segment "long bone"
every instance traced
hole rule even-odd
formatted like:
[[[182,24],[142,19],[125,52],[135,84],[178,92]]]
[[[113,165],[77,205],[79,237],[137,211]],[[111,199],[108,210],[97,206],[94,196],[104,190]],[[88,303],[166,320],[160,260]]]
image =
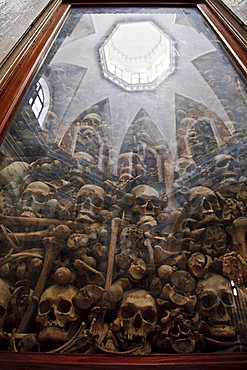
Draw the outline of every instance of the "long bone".
[[[111,232],[111,238],[109,247],[108,258],[107,272],[105,284],[105,288],[106,290],[110,288],[112,281],[113,271],[115,256],[116,246],[119,230],[121,223],[121,219],[119,218],[114,218],[112,219]]]
[[[0,223],[7,227],[20,226],[32,226],[34,225],[42,227],[53,225],[55,226],[60,225],[65,225],[71,228],[72,229],[77,226],[75,225],[77,224],[75,221],[67,220],[54,219],[48,218],[18,217],[12,216],[8,216],[1,214],[0,215]]]
[[[246,263],[247,261],[247,251],[246,244],[247,224],[247,217],[241,217],[233,221],[232,225],[230,226],[226,229],[227,231],[232,237],[234,245],[239,249],[239,253],[242,258],[243,258]]]
[[[34,313],[39,300],[42,294],[47,280],[51,271],[54,262],[58,256],[60,252],[66,244],[65,240],[66,240],[69,235],[71,231],[66,225],[61,225],[54,229],[54,235],[56,232],[57,237],[53,236],[51,237],[47,237],[43,239],[43,243],[45,246],[45,254],[43,266],[37,282],[32,296],[32,299],[25,312],[21,322],[17,330],[18,333],[22,333],[25,332]],[[60,231],[60,238],[59,236]]]
[[[40,248],[34,248],[32,249],[27,250],[20,252],[14,253],[10,255],[4,257],[0,259],[0,267],[5,264],[11,262],[28,258],[38,258],[43,259],[42,249]]]
[[[104,277],[102,273],[91,266],[82,260],[80,259],[76,259],[74,262],[74,266],[76,270],[80,273],[87,272],[94,274],[96,280],[94,282],[95,284],[102,285],[104,284]]]
[[[55,235],[54,234],[54,229],[44,229],[46,230],[42,230],[33,232],[23,232],[17,233],[19,232],[14,233],[14,231],[12,234],[18,242],[22,242],[37,241],[41,240],[46,237],[53,236],[57,236]]]

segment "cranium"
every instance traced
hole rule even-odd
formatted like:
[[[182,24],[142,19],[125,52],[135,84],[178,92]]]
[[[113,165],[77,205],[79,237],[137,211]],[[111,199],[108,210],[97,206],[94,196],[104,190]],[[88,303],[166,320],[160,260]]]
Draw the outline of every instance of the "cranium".
[[[36,181],[29,184],[25,189],[22,195],[20,200],[21,216],[28,217],[41,217],[44,215],[47,201],[52,198],[52,193],[49,186],[43,182],[39,181]]]
[[[207,323],[209,328],[209,332],[210,336],[218,338],[223,338],[232,337],[236,335],[235,323],[232,320],[232,316],[234,308],[234,301],[232,292],[231,287],[229,281],[225,278],[219,275],[212,273],[208,273],[203,280],[199,282],[197,287],[198,299],[198,308],[200,313],[202,317]]]
[[[200,278],[203,277],[204,273],[204,269],[206,264],[206,258],[203,253],[198,252],[196,252],[192,254],[188,260],[188,268],[191,273],[196,277]]]
[[[209,151],[217,148],[217,144],[212,128],[212,124],[211,120],[206,117],[202,117],[195,122],[191,125],[189,130],[188,137],[189,144],[191,148],[192,154],[194,159],[198,159],[203,156]]]
[[[131,265],[128,271],[128,275],[131,281],[136,282],[142,279],[146,272],[147,268],[146,264],[143,259],[140,258],[136,258],[131,264]]]
[[[105,193],[104,189],[98,186],[94,185],[86,185],[82,186],[78,193],[77,198],[77,219],[81,221],[85,221],[92,222],[96,219],[98,219],[99,213],[102,210],[104,202],[105,197]]]
[[[73,324],[80,318],[76,312],[73,300],[76,296],[78,292],[77,288],[71,285],[59,286],[61,285],[52,285],[44,291],[40,299],[38,308],[38,312],[36,321],[41,325],[41,330],[38,337],[39,341],[45,341],[64,342],[68,340],[73,333],[70,329],[73,329]]]
[[[192,158],[186,157],[181,157],[176,161],[175,168],[175,176],[177,179],[178,180],[183,180],[187,178],[191,174],[195,171],[196,167],[196,163],[194,162]]]
[[[148,215],[152,216],[156,216],[159,210],[160,204],[161,204],[161,200],[158,192],[153,188],[147,185],[139,185],[135,187],[134,187],[131,192],[134,197],[134,204],[132,209],[134,213],[135,213],[141,218]]]
[[[191,211],[190,219],[196,222],[201,225],[205,224],[208,222],[219,221],[218,215],[221,210],[220,203],[219,205],[218,199],[215,194],[212,190],[206,187],[198,186],[191,189],[189,193],[190,213]]]
[[[89,126],[96,127],[101,125],[102,121],[102,120],[101,116],[95,113],[89,113],[85,115],[82,122],[85,126]]]
[[[157,310],[156,303],[154,299],[147,290],[139,289],[132,289],[124,293],[122,303],[117,318],[120,322],[120,326],[124,329],[124,335],[128,340],[132,340],[136,337],[146,339],[149,334],[154,331],[157,323]]]
[[[10,286],[9,283],[1,278],[0,279],[0,329],[3,329],[5,322],[6,317],[7,315],[7,311],[11,298]]]
[[[21,181],[23,178],[25,171],[27,171],[29,168],[29,164],[26,162],[19,161],[15,161],[8,165],[0,171],[0,185],[5,185],[12,181],[17,183]]]
[[[133,153],[131,152],[126,152],[128,153],[123,153],[119,155],[118,164],[118,174],[121,175],[123,169],[129,168],[128,169],[130,170],[128,171],[131,175],[132,173],[132,159]]]
[[[213,161],[213,166],[214,176],[221,184],[224,183],[224,184],[229,183],[236,183],[241,173],[240,171],[240,167],[239,163],[235,158],[230,155],[224,154],[220,154],[216,156],[215,157]]]

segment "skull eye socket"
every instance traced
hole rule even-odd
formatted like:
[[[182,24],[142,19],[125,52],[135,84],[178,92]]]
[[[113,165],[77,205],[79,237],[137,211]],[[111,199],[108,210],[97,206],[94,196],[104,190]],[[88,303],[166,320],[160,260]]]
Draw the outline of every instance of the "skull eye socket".
[[[158,199],[154,198],[155,199],[151,199],[152,204],[154,207],[158,207],[160,205],[160,201]]]
[[[0,306],[0,319],[3,317],[6,311],[6,310],[1,304]]]
[[[48,313],[51,307],[52,304],[53,303],[48,300],[45,300],[41,302],[39,308],[40,314],[44,314]]]
[[[136,308],[133,306],[126,306],[121,308],[121,315],[123,319],[129,319],[133,317],[136,313]]]
[[[223,160],[217,163],[218,168],[219,167],[223,167],[227,166],[227,165],[229,161],[230,160],[227,159]]]
[[[64,313],[68,313],[70,311],[71,307],[71,305],[72,305],[70,301],[63,299],[61,299],[58,303],[57,307],[58,311]]]
[[[186,170],[187,173],[192,173],[194,171],[195,167],[194,165],[191,165],[187,167]]]
[[[201,199],[198,197],[196,197],[190,200],[192,201],[190,202],[192,207],[196,208],[197,207],[201,204]]]
[[[88,198],[84,195],[80,195],[79,197],[78,195],[77,201],[78,205],[80,203],[84,203],[87,199]]]
[[[37,202],[42,203],[44,203],[46,200],[46,196],[42,194],[35,194],[35,198]]]
[[[213,294],[207,294],[203,296],[200,299],[200,303],[203,308],[210,309],[214,307],[217,302],[217,296]]]
[[[217,204],[218,202],[218,200],[216,196],[212,194],[213,195],[208,195],[206,199],[208,199],[206,200],[212,204]]]
[[[145,310],[142,314],[143,319],[147,322],[151,324],[155,322],[156,318],[156,312],[151,308],[149,308]]]
[[[102,200],[98,198],[94,198],[96,199],[91,199],[91,204],[97,207],[103,206],[102,205]]]
[[[31,200],[32,196],[33,195],[29,192],[24,192],[22,198],[24,200],[28,200],[26,201]]]
[[[136,200],[136,204],[139,205],[145,205],[147,202],[147,200],[143,198],[137,197]]]
[[[233,297],[231,293],[226,292],[225,291],[222,295],[221,299],[224,304],[230,306],[234,305],[233,304]]]

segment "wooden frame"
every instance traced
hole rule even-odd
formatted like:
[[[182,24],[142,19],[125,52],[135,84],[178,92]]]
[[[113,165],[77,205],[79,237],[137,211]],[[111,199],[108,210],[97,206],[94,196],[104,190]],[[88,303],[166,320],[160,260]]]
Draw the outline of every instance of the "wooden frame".
[[[198,0],[176,0],[172,1],[158,0],[148,1],[144,0],[136,1],[115,0],[103,1],[96,0],[86,1],[73,1],[66,0],[62,1],[55,1],[43,16],[33,34],[28,36],[17,51],[13,61],[6,60],[0,82],[0,134],[2,138],[16,106],[22,97],[29,82],[40,65],[49,49],[50,45],[64,21],[71,6],[174,6],[197,6],[221,38],[226,46],[232,54],[242,71],[247,77],[247,62],[246,53],[247,47],[246,32],[240,32],[239,28],[235,23],[235,28],[231,23],[231,17],[220,14],[215,2],[204,0],[198,4]],[[20,353],[0,353],[0,366],[1,370],[12,369],[45,369],[55,370],[64,368],[69,369],[83,369],[87,370],[100,369],[124,369],[129,368],[154,369],[197,369],[201,366],[205,368],[222,369],[245,369],[247,365],[247,354],[211,354],[173,355],[135,356],[129,357],[123,356],[93,355],[59,355]]]

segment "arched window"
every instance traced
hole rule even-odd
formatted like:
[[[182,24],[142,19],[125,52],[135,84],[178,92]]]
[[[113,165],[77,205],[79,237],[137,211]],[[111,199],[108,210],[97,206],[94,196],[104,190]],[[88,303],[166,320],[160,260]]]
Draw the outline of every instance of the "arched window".
[[[31,105],[32,109],[33,112],[39,123],[42,128],[43,126],[45,117],[47,113],[49,107],[50,99],[50,95],[48,85],[44,78],[42,76],[36,84],[35,89],[33,95],[29,100],[29,104]]]

